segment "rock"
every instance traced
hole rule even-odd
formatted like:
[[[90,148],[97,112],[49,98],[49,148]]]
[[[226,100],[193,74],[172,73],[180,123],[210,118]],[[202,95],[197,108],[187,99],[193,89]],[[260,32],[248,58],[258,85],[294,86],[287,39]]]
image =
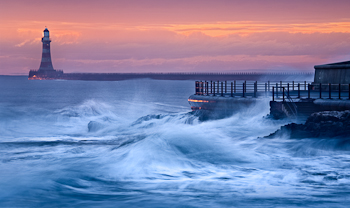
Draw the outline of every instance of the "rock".
[[[146,121],[154,120],[158,120],[163,118],[166,116],[164,115],[159,114],[157,115],[149,115],[141,117],[134,122],[133,121],[132,126],[140,124]]]
[[[103,128],[104,127],[103,124],[99,123],[101,122],[94,121],[90,121],[88,124],[88,132],[95,132]]]
[[[344,111],[328,111],[313,113],[307,120],[304,124],[300,124],[292,123],[281,127],[281,129],[270,135],[266,138],[270,138],[283,135],[285,134],[289,134],[291,138],[307,138],[311,137],[316,138],[321,138],[344,137],[350,137],[350,110]]]

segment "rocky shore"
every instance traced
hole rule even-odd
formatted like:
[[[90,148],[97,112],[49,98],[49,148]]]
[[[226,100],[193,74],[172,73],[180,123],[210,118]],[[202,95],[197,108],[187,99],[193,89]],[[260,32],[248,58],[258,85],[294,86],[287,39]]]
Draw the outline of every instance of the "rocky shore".
[[[274,133],[265,138],[272,138],[278,136],[284,135],[285,134],[289,134],[291,138],[319,138],[350,137],[350,110],[344,111],[326,111],[322,112],[314,113],[310,116],[304,124],[299,124],[293,123],[283,126],[278,130]]]

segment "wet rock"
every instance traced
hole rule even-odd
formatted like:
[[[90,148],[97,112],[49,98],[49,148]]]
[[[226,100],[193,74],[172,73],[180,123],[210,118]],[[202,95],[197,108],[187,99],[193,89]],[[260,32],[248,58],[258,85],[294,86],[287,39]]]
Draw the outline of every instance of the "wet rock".
[[[95,132],[103,128],[104,127],[102,123],[95,121],[90,121],[88,124],[88,132]]]
[[[304,124],[300,124],[292,123],[281,127],[281,129],[270,135],[266,137],[269,138],[277,136],[280,136],[284,134],[289,134],[291,138],[306,138],[310,137],[317,138],[347,137],[350,137],[350,110],[345,111],[328,111],[313,113],[307,120]]]
[[[327,176],[322,179],[329,181],[334,181],[338,180],[336,176]]]
[[[157,120],[161,119],[165,117],[165,115],[164,115],[158,114],[160,115],[150,115],[144,116],[138,119],[134,122],[133,121],[132,126],[140,124],[146,121]]]

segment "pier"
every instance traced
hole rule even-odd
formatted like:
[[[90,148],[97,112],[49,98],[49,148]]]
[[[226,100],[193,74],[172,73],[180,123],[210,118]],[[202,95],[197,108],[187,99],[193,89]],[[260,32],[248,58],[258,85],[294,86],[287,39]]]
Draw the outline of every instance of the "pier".
[[[302,91],[302,87],[306,92],[307,86],[311,84],[306,81],[290,81],[292,82],[284,81],[275,82],[269,81],[265,82],[236,80],[231,82],[226,81],[222,82],[218,81],[195,81],[195,95],[210,96],[233,97],[255,97],[266,96],[274,92],[275,86],[278,94],[278,88],[282,89],[286,87],[292,90],[299,89],[299,91]]]
[[[192,110],[204,110],[215,111],[220,113],[229,115],[234,112],[250,106],[259,102],[270,102],[270,115],[275,118],[283,118],[288,117],[304,119],[315,112],[333,110],[341,111],[350,109],[350,84],[316,84],[305,81],[289,81],[269,82],[247,81],[238,80],[230,82],[222,81],[195,81],[195,94],[190,96],[188,100]]]
[[[278,118],[288,117],[299,118],[305,118],[309,116],[313,113],[323,111],[342,111],[350,109],[350,84],[322,84],[320,83],[316,85],[314,84],[307,84],[307,90],[292,90],[287,86],[278,87],[273,87],[272,92],[272,99],[270,102],[270,112],[273,117]]]
[[[224,81],[195,81],[195,94],[190,96],[188,100],[192,110],[204,110],[221,112],[221,115],[228,116],[234,112],[241,110],[259,102],[269,102],[270,106],[270,116],[277,119],[281,118],[290,117],[300,119],[305,119],[313,113],[323,111],[339,111],[350,110],[350,61],[341,62],[314,66],[315,71],[313,83],[305,81],[282,81],[276,82],[275,80],[266,82],[250,81],[236,81],[230,82]]]

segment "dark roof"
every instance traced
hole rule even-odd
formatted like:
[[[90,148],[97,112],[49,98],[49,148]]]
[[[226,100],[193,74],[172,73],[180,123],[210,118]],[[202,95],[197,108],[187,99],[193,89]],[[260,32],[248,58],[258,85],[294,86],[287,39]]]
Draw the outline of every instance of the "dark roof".
[[[345,62],[329,63],[331,64],[317,65],[313,67],[316,69],[350,69],[350,61],[343,61]]]
[[[346,61],[342,62],[340,62],[328,64],[325,65],[341,65],[350,64],[350,61]]]

